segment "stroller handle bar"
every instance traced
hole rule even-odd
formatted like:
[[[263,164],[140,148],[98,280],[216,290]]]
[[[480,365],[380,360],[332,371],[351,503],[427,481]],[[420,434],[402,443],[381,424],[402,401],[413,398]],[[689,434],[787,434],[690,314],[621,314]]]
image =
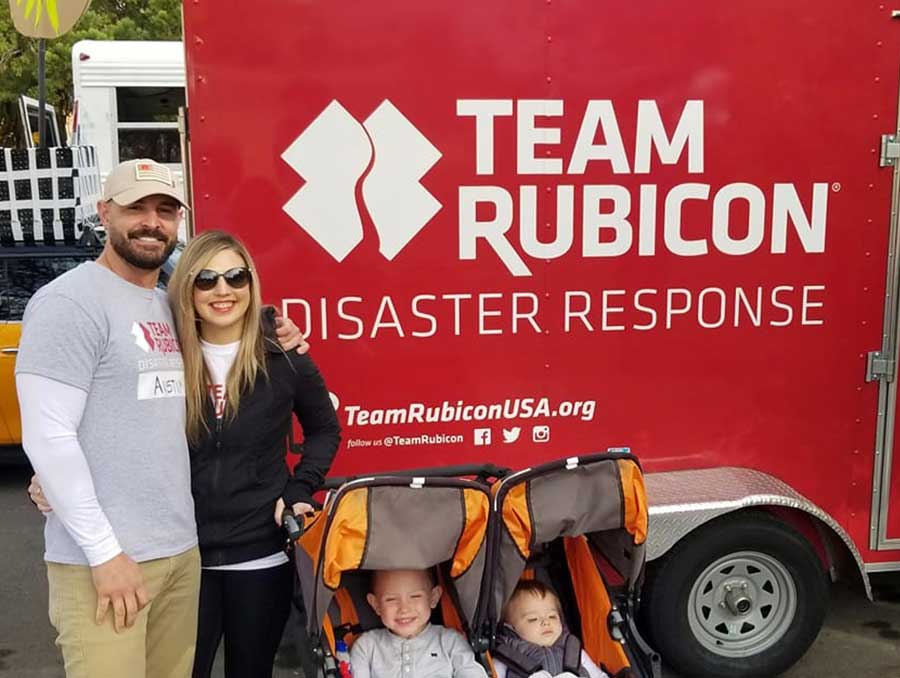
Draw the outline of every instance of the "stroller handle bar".
[[[468,476],[474,476],[485,482],[490,479],[500,479],[512,473],[511,469],[507,467],[502,467],[492,464],[479,464],[475,465],[464,465],[409,469],[397,471],[357,474],[352,476],[330,477],[325,480],[322,489],[327,490],[335,490],[348,482],[364,478],[399,477],[416,477],[449,478]]]
[[[287,538],[288,544],[295,543],[302,535],[304,531],[304,523],[298,520],[291,506],[285,506],[282,512],[282,526],[287,534]],[[314,510],[322,510],[322,504],[312,499],[310,502]]]
[[[291,543],[296,542],[302,535],[303,531],[294,514],[290,508],[286,508],[282,515],[282,524],[287,533],[288,538]]]

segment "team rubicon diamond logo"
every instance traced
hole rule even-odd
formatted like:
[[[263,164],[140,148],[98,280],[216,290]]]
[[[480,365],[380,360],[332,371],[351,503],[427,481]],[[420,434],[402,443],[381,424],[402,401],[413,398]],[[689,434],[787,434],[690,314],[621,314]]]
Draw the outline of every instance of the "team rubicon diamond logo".
[[[180,353],[180,348],[174,331],[168,323],[154,321],[132,322],[131,334],[134,338],[136,344],[143,352]]]
[[[134,322],[132,325],[131,333],[135,340],[136,345],[145,352],[151,352],[154,348],[154,342],[152,333],[149,330],[143,323]]]
[[[283,160],[307,182],[282,208],[292,218],[336,260],[341,262],[363,239],[363,223],[356,197],[360,179],[362,200],[380,240],[379,252],[390,261],[420,232],[441,208],[441,204],[419,182],[441,157],[441,152],[388,100],[384,100],[361,124],[338,101],[333,100],[282,154]]]

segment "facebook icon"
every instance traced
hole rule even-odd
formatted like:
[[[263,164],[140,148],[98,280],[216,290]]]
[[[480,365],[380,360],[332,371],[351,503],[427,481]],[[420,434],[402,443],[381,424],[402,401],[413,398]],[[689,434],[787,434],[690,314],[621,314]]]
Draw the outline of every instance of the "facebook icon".
[[[491,444],[492,433],[490,428],[478,428],[474,430],[474,446],[483,446]]]

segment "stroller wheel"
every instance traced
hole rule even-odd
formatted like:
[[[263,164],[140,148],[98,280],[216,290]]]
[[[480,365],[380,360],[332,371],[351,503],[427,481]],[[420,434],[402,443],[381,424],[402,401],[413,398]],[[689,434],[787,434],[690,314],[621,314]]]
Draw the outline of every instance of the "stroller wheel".
[[[645,616],[654,642],[665,662],[684,675],[749,677],[778,675],[797,660],[813,642],[823,622],[827,605],[828,588],[825,572],[817,555],[805,540],[791,528],[767,514],[754,513],[722,517],[683,539],[649,574],[644,593]]]

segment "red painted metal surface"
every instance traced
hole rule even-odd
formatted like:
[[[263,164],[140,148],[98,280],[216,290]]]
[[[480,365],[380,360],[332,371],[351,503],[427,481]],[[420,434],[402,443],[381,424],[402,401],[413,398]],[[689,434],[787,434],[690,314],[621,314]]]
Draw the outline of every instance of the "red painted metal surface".
[[[629,445],[650,471],[734,465],[757,468],[784,480],[839,520],[869,560],[897,560],[897,554],[867,552],[878,386],[865,383],[865,353],[880,348],[892,171],[878,168],[878,139],[895,127],[900,36],[883,4],[858,0],[734,2],[707,0],[629,3],[522,0],[450,3],[268,0],[232,5],[196,0],[184,4],[196,218],[199,229],[224,228],[240,234],[255,255],[267,298],[309,331],[314,354],[339,402],[346,439],[335,471],[344,472],[488,460],[517,466],[618,445]],[[369,117],[386,99],[442,154],[420,180],[441,208],[391,260],[379,252],[379,237],[389,240],[415,203],[412,153],[396,152]],[[363,410],[504,403],[507,399],[547,397],[550,416],[480,421],[362,424]],[[478,187],[513,204],[507,258],[532,274],[516,276],[484,237],[469,248],[471,229],[461,225],[473,188]],[[343,232],[350,220],[305,210],[299,224],[283,208],[301,188],[331,194],[330,209],[361,217],[363,239],[340,262],[308,233],[318,225]],[[702,102],[702,134],[690,137],[703,166],[689,162],[689,145],[665,165],[654,146],[647,173],[635,171],[656,109],[671,140],[689,102]],[[803,241],[791,217],[779,252],[776,190],[794,191],[808,219],[816,189],[824,207],[824,252]],[[534,192],[537,240],[547,244],[558,237],[557,198],[572,193],[572,246],[532,258],[520,240],[523,202]],[[583,123],[589,100],[610,101],[622,142],[625,165],[598,158],[571,168],[581,127],[587,131],[579,152],[611,141],[612,130]],[[350,114],[321,138],[302,177],[281,156],[335,100]],[[457,111],[474,99],[513,113],[493,118],[493,144],[478,173],[476,119]],[[669,231],[681,213],[681,240],[702,242],[707,254],[680,255],[666,241],[666,202],[675,192],[700,190],[708,185],[709,200],[690,200],[669,210]],[[583,230],[584,212],[611,211],[613,200],[596,201],[596,190],[630,200],[626,225]],[[730,191],[762,198],[758,215],[743,198],[731,201],[730,224],[713,234],[713,205]],[[596,401],[593,417],[559,416],[563,402]],[[528,173],[538,160],[556,160],[562,173]],[[498,210],[485,203],[475,208],[475,220],[490,221]],[[371,158],[345,150],[362,134]],[[640,204],[644,186],[656,186],[656,207]],[[532,147],[526,142],[534,127],[553,129]],[[529,119],[530,100],[548,116]],[[404,443],[428,435],[429,444]]]

